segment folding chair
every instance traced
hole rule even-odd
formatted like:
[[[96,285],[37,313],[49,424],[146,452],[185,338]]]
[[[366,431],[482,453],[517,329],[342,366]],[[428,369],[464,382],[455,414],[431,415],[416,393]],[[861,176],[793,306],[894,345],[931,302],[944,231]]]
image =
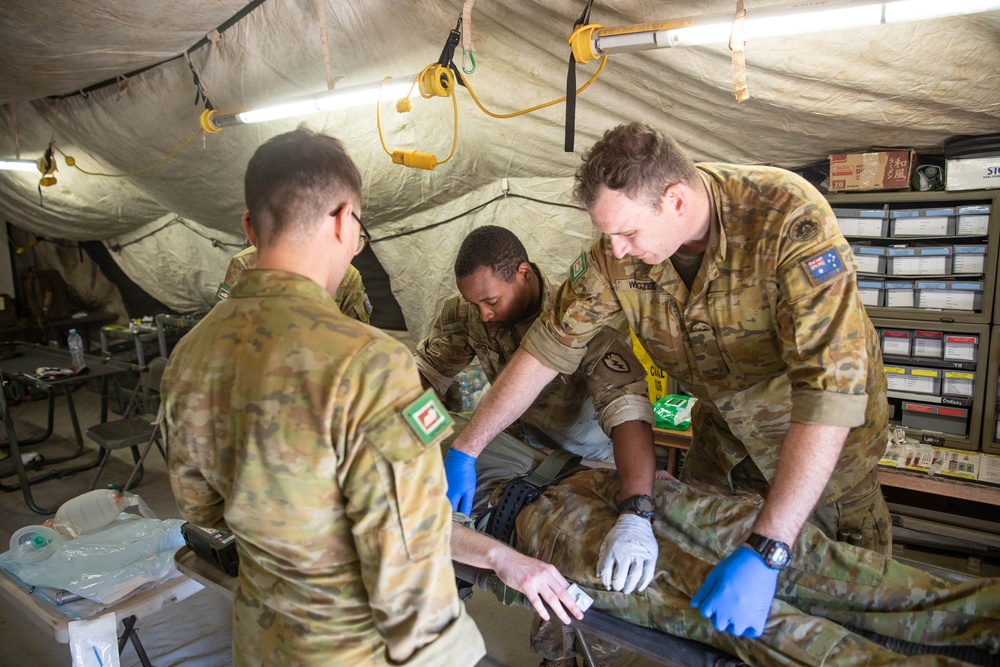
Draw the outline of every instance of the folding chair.
[[[160,383],[167,360],[161,357],[153,358],[142,373],[121,419],[92,426],[86,430],[87,437],[97,443],[103,450],[99,468],[90,489],[95,488],[113,450],[130,448],[136,465],[123,490],[139,482],[143,474],[142,464],[151,446],[155,443],[166,459],[162,446],[158,441],[158,428],[147,418],[138,415],[140,393],[147,398],[159,394]],[[139,445],[147,444],[145,451],[140,454]]]

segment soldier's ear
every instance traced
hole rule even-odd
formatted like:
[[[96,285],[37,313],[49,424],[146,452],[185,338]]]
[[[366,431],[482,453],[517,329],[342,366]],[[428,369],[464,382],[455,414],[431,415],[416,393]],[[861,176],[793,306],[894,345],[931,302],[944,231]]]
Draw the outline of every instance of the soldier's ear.
[[[684,187],[684,183],[675,183],[668,186],[664,192],[661,203],[661,209],[669,211],[678,215],[683,215],[686,211],[688,207],[688,199],[689,193]]]
[[[530,279],[531,275],[533,274],[533,270],[528,262],[521,262],[517,269],[517,273],[522,279],[526,281]]]
[[[251,225],[250,216],[249,211],[245,211],[242,218],[243,227],[246,235],[251,244],[255,246],[257,245],[255,234]]]

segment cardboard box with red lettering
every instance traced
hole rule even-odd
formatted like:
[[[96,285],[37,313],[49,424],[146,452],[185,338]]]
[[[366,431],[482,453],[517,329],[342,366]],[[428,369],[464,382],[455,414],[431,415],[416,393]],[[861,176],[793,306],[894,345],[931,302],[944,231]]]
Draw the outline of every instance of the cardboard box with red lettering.
[[[902,150],[878,151],[859,153],[842,153],[830,155],[830,165],[829,188],[830,192],[909,189],[915,162],[915,150]]]

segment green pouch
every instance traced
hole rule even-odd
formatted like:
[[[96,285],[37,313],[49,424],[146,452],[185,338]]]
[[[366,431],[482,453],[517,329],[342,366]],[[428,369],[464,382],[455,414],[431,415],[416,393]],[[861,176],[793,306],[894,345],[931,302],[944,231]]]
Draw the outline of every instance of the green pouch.
[[[671,430],[685,430],[691,426],[691,410],[697,399],[693,397],[673,394],[669,394],[656,401],[653,405],[656,427]]]

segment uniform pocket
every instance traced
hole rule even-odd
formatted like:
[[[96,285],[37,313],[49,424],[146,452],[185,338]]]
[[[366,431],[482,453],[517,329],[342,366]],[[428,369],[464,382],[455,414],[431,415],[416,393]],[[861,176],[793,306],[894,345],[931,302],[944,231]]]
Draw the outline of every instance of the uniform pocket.
[[[769,298],[763,285],[755,285],[708,294],[708,304],[719,348],[729,368],[749,382],[754,382],[782,371],[787,367],[782,357]]]

